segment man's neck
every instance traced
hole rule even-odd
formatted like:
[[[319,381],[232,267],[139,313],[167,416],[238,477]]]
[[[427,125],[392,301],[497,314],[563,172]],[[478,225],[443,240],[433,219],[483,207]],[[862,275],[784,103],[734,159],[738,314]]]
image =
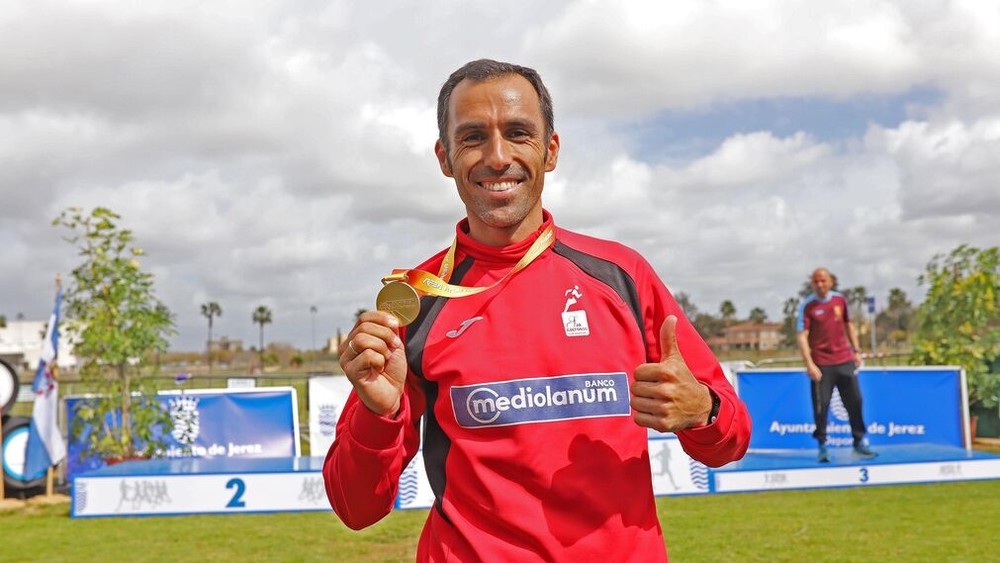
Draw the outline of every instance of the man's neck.
[[[518,224],[507,227],[492,227],[480,222],[470,219],[468,223],[469,227],[468,235],[474,240],[489,246],[500,247],[518,243],[529,237],[539,229],[544,222],[543,214],[540,209],[537,213],[532,213]]]

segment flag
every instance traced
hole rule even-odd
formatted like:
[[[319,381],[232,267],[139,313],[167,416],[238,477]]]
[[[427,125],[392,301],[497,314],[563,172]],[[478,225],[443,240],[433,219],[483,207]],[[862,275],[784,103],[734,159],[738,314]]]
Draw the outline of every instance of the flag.
[[[58,385],[55,375],[58,344],[60,311],[62,292],[59,288],[56,296],[55,305],[49,321],[38,365],[32,387],[34,395],[33,413],[25,452],[24,475],[26,482],[42,477],[49,468],[64,459],[66,454],[66,446],[57,424],[58,406]]]

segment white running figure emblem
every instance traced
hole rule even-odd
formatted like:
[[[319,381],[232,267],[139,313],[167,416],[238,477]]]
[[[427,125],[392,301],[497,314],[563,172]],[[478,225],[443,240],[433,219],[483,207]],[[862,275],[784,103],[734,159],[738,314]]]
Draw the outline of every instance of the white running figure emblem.
[[[582,298],[582,293],[579,292],[579,286],[575,285],[573,288],[566,290],[565,295],[567,298],[566,303],[564,309],[564,313],[569,311],[570,306],[578,302],[579,299]]]

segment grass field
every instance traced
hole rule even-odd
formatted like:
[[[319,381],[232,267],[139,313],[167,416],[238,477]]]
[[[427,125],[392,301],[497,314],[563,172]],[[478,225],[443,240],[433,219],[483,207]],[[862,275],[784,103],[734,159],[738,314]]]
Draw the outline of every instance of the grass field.
[[[657,498],[657,504],[672,562],[786,561],[791,562],[853,561],[958,562],[997,561],[1000,556],[1000,480],[915,485],[709,495]],[[208,561],[231,562],[264,561],[413,561],[417,537],[427,512],[423,510],[396,511],[378,524],[358,533],[345,528],[331,512],[125,518],[70,519],[68,504],[48,506],[34,505],[0,513],[0,561]]]

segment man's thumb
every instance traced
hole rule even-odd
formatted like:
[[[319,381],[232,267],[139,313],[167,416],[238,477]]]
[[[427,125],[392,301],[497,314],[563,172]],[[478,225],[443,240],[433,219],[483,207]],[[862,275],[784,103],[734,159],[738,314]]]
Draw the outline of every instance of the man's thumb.
[[[678,321],[677,317],[673,315],[669,315],[665,320],[660,329],[661,351],[661,362],[667,361],[672,356],[679,353],[676,332],[676,326]]]

